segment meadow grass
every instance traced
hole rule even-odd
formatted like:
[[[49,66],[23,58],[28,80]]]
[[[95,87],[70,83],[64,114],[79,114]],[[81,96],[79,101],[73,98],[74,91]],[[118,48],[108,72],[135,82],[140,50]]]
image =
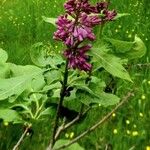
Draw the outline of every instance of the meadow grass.
[[[147,47],[147,53],[143,58],[130,62],[131,68],[128,70],[134,83],[132,84],[125,81],[117,81],[117,94],[121,97],[129,90],[136,87],[137,91],[132,99],[126,105],[113,115],[111,120],[110,120],[101,128],[99,128],[89,136],[80,141],[79,143],[88,150],[103,150],[107,144],[115,150],[127,150],[132,149],[141,150],[145,150],[146,146],[150,146],[150,71],[150,67],[144,66],[140,67],[135,64],[150,63],[150,50],[149,52],[150,45],[149,41],[150,29],[150,9],[149,11],[150,4],[149,0],[111,0],[112,5],[111,7],[116,9],[119,13],[128,13],[131,15],[121,18],[120,20],[113,22],[106,26],[103,33],[110,37],[114,37],[117,39],[132,41],[137,34],[145,43]],[[37,42],[51,43],[54,48],[57,43],[53,41],[52,37],[55,27],[43,21],[41,16],[52,17],[56,17],[64,12],[63,7],[64,0],[44,0],[46,1],[38,0],[1,0],[0,24],[1,28],[0,39],[0,47],[6,50],[9,55],[9,61],[18,64],[30,64],[32,63],[29,56],[29,52],[32,45]],[[50,120],[46,120],[41,124],[36,124],[33,126],[34,130],[34,134],[32,138],[27,138],[21,148],[22,150],[26,150],[28,145],[28,150],[44,150],[49,140],[50,123],[51,124]],[[11,124],[7,126],[1,123],[0,126],[0,146],[0,150],[8,150],[16,141],[22,132],[19,125],[15,126],[11,125]],[[83,124],[79,126],[78,125],[70,129],[66,133],[69,135],[72,131],[76,135],[86,128],[94,123],[98,119],[108,112],[111,108],[107,108],[99,107],[89,113]],[[98,1],[96,0],[92,0],[93,3]],[[63,136],[66,138],[65,133]]]

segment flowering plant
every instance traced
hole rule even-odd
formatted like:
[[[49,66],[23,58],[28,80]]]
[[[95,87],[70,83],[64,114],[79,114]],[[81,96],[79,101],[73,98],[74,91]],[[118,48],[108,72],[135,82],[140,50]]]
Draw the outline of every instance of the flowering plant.
[[[106,2],[100,2],[95,5],[97,6],[92,6],[89,2],[88,0],[69,0],[71,1],[67,1],[64,5],[66,12],[66,14],[59,17],[56,23],[57,25],[57,30],[54,34],[54,39],[62,41],[67,47],[68,48],[64,51],[64,55],[68,61],[68,65],[69,67],[74,69],[78,68],[80,70],[89,71],[92,69],[92,65],[87,62],[89,56],[85,53],[91,49],[91,45],[82,43],[87,40],[91,41],[95,41],[96,37],[93,31],[93,27],[97,25],[101,25],[105,23],[114,19],[117,14],[115,10],[111,11],[108,10],[108,3]],[[68,19],[70,15],[71,19]]]
[[[144,44],[139,37],[135,37],[135,41],[131,42],[117,40],[110,38],[99,38],[102,34],[97,35],[97,40],[94,31],[94,26],[100,28],[101,33],[105,24],[116,19],[118,15],[116,11],[108,9],[109,3],[107,2],[99,2],[95,5],[90,4],[88,0],[69,0],[64,4],[65,14],[58,17],[56,24],[57,29],[54,33],[54,39],[62,42],[65,47],[61,55],[57,53],[55,48],[40,42],[33,45],[30,52],[31,60],[35,65],[20,66],[7,62],[8,55],[4,50],[0,49],[0,65],[3,66],[0,73],[0,99],[2,103],[0,110],[0,118],[4,120],[4,122],[11,122],[14,124],[23,124],[25,127],[24,133],[14,147],[13,150],[17,149],[26,135],[31,131],[33,124],[41,122],[46,118],[52,118],[52,128],[50,144],[46,150],[61,149],[71,146],[71,149],[83,149],[76,142],[83,137],[95,129],[108,119],[129,97],[133,95],[130,91],[120,103],[120,99],[116,94],[116,77],[133,82],[123,65],[127,63],[127,60],[142,57],[145,53],[146,49]],[[115,108],[101,120],[72,140],[68,140],[58,139],[63,132],[76,123],[84,119],[90,110],[94,107],[101,108],[100,106],[106,107],[117,104]],[[44,20],[48,22],[53,23],[54,18],[48,18],[44,17]],[[68,106],[73,106],[73,109],[72,109]],[[11,115],[5,115],[6,113]],[[108,86],[111,84],[112,87]]]

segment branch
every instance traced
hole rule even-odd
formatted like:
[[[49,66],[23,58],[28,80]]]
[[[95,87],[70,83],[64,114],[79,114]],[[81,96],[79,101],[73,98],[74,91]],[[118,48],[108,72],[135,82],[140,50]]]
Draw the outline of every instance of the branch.
[[[140,63],[142,64],[138,63],[140,64],[132,64],[134,65],[130,64],[129,65],[128,64],[129,68],[134,67],[139,67],[141,69],[149,67],[148,68],[150,67],[150,63]]]
[[[55,140],[57,140],[57,139],[61,133],[62,132],[67,129],[73,125],[78,121],[79,121],[81,117],[85,115],[90,109],[90,107],[89,107],[83,112],[82,113],[83,109],[83,103],[82,106],[81,106],[79,114],[71,121],[65,125],[63,124],[59,127],[57,131],[55,136]]]
[[[80,114],[73,120],[64,126],[65,130],[66,129],[70,127],[75,123],[80,120],[80,118],[86,114],[91,108],[92,107],[88,107],[82,114]]]
[[[58,128],[54,138],[55,138],[55,142],[56,141],[61,133],[64,129],[66,118],[65,119],[60,127]]]
[[[150,63],[146,63],[142,64],[135,64],[136,66],[141,67],[145,66],[146,67],[150,67]]]
[[[135,145],[133,146],[128,150],[134,150],[135,149]]]
[[[68,77],[68,60],[66,60],[66,64],[65,68],[64,77],[60,93],[60,98],[59,103],[57,109],[56,116],[54,124],[53,132],[52,133],[52,137],[49,145],[47,149],[47,150],[51,150],[55,142],[55,137],[58,126],[60,114],[60,110],[63,103],[63,102],[65,95],[66,88]]]
[[[76,142],[88,134],[93,131],[98,127],[108,120],[117,109],[118,111],[118,107],[119,108],[126,102],[127,102],[130,97],[134,95],[132,92],[128,92],[127,94],[120,103],[118,103],[114,109],[106,115],[97,123],[91,127],[89,128],[78,136],[72,140],[68,143],[63,145],[58,148],[52,150],[60,150],[65,148],[68,147]]]
[[[19,146],[20,146],[26,135],[31,127],[31,125],[29,126],[27,126],[20,138],[16,144],[13,148],[13,150],[17,150]]]

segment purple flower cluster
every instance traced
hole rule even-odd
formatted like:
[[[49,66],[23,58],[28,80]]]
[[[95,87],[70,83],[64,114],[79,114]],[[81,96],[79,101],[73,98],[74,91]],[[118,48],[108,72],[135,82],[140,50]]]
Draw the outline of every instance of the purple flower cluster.
[[[81,12],[85,12],[85,13],[89,14],[93,12],[94,12],[95,8],[95,7],[89,4],[88,0],[68,0],[64,5],[65,9],[68,14],[74,14],[79,11]]]
[[[85,53],[89,50],[90,50],[91,46],[87,45],[83,46],[80,46],[81,43],[86,40],[92,41],[96,38],[94,33],[93,32],[93,28],[94,26],[102,24],[108,21],[112,21],[116,15],[116,13],[113,9],[113,11],[109,11],[108,8],[108,3],[106,2],[100,2],[96,4],[96,6],[91,5],[88,1],[89,0],[68,0],[64,5],[66,11],[65,15],[63,15],[59,16],[57,22],[56,21],[57,26],[57,30],[54,34],[54,39],[58,40],[63,41],[66,46],[67,46],[67,50],[65,50],[64,55],[68,60],[70,68],[83,70],[85,71],[89,71],[92,69],[92,65],[88,63],[88,57]]]
[[[69,60],[69,67],[74,69],[78,68],[78,69],[86,71],[90,71],[92,67],[92,65],[87,62],[88,57],[85,53],[89,50],[90,50],[91,46],[89,45],[85,45],[87,46],[83,46],[73,50],[69,49],[67,49],[64,53],[65,57]]]

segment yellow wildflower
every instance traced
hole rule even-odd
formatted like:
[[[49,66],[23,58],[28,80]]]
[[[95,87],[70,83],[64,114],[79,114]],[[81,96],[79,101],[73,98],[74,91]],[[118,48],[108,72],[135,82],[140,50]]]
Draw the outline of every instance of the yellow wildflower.
[[[150,146],[146,146],[146,150],[150,150]]]
[[[141,117],[143,117],[143,113],[140,112],[139,115]]]
[[[58,47],[56,44],[55,48],[57,49]]]
[[[115,117],[117,115],[114,113],[113,112],[112,117]]]
[[[147,81],[145,78],[142,82],[142,83],[146,83]]]
[[[8,126],[10,124],[8,122],[4,122],[4,126]]]
[[[126,124],[130,124],[130,121],[128,120],[126,120]]]
[[[115,32],[118,33],[118,29],[116,29]]]
[[[117,134],[118,132],[117,128],[116,130],[115,128],[113,131],[114,134]]]
[[[146,99],[145,95],[143,95],[142,94],[141,99],[145,100],[143,99]]]
[[[74,132],[71,132],[70,134],[70,138],[71,140],[74,136]]]
[[[66,138],[69,138],[69,134],[67,132],[65,135]]]
[[[121,28],[123,26],[119,25],[118,28]]]
[[[131,134],[130,130],[125,131],[128,133],[126,134]]]
[[[129,33],[128,38],[131,38],[133,36],[130,34]]]
[[[137,136],[138,135],[138,131],[133,131],[132,134],[132,136]]]

